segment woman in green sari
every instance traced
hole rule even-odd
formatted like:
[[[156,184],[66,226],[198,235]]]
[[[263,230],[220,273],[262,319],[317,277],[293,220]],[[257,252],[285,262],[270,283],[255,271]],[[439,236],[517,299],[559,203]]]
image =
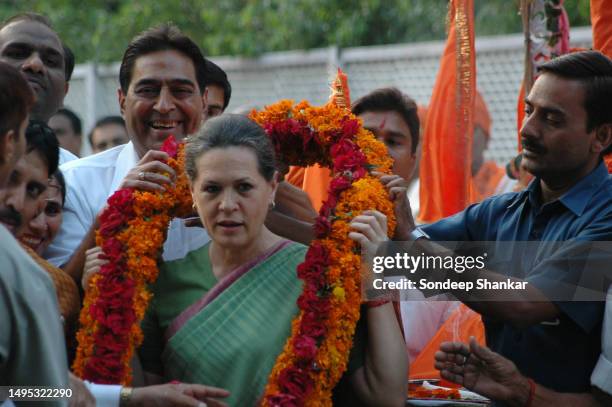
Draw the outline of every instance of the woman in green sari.
[[[167,262],[161,266],[159,278],[152,288],[154,295],[143,324],[145,338],[139,354],[148,381],[175,380],[212,385],[231,391],[227,403],[232,406],[253,406],[261,398],[271,370],[291,331],[291,322],[298,312],[296,301],[302,290],[302,282],[296,276],[296,268],[304,259],[306,247],[273,234],[264,224],[269,208],[274,206],[274,198],[278,182],[271,143],[261,128],[244,116],[224,115],[207,121],[198,134],[189,139],[186,149],[186,169],[190,182],[194,205],[212,241],[181,260]],[[348,369],[341,382],[336,400],[349,398],[351,405],[399,406],[404,404],[406,392],[407,362],[402,336],[391,304],[364,309],[357,331]],[[385,238],[384,221],[372,215],[363,215],[356,220],[354,228],[359,239],[369,243]]]

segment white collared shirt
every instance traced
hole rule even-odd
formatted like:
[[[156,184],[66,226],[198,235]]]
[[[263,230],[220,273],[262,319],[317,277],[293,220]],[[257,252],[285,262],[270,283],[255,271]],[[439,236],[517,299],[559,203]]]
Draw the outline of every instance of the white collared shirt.
[[[59,164],[60,166],[65,163],[78,159],[78,157],[69,151],[61,147],[59,149]]]
[[[50,262],[58,267],[67,263],[78,247],[94,222],[96,217],[105,205],[108,197],[118,189],[125,176],[139,161],[138,156],[131,142],[91,156],[65,163],[60,167],[66,180],[67,191],[62,223],[59,233],[47,250],[45,256]],[[208,234],[201,228],[197,227],[187,228],[180,219],[175,219],[171,222],[168,234],[168,238],[164,244],[163,259],[169,261],[185,257],[188,253],[201,247],[210,240]]]

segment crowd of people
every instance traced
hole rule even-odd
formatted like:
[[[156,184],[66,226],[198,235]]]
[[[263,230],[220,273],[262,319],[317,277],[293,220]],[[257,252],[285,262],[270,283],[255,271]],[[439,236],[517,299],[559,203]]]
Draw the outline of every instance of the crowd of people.
[[[150,28],[129,41],[120,65],[118,103],[122,115],[99,118],[87,138],[94,154],[80,159],[83,129],[78,116],[63,105],[74,66],[74,56],[45,16],[25,12],[0,24],[0,386],[37,386],[72,389],[72,397],[49,402],[54,405],[103,406],[250,406],[260,402],[271,370],[290,333],[303,283],[295,272],[314,236],[313,225],[332,178],[326,169],[290,167],[278,161],[265,130],[242,114],[225,113],[233,91],[225,71],[204,57],[198,45],[171,23]],[[569,261],[562,243],[558,251],[520,256],[512,245],[499,262],[516,260],[510,271],[486,270],[478,275],[492,281],[527,281],[527,290],[503,292],[504,301],[496,301],[497,292],[452,290],[436,301],[421,298],[398,302],[376,300],[363,302],[346,371],[332,394],[334,405],[402,406],[406,403],[409,377],[438,377],[478,392],[500,406],[612,406],[612,289],[604,301],[560,301],[555,295],[560,286],[580,283],[587,254],[574,251]],[[386,219],[375,207],[351,219],[349,235],[371,257],[387,239],[421,242],[427,254],[439,254],[435,241],[542,242],[595,242],[612,240],[612,184],[604,158],[612,149],[612,60],[598,51],[577,51],[542,65],[538,78],[525,100],[526,110],[521,130],[520,169],[534,179],[528,184],[511,180],[505,170],[483,158],[491,133],[491,120],[481,94],[476,95],[472,157],[473,203],[462,212],[427,225],[417,225],[419,148],[426,109],[396,88],[377,88],[354,102],[351,110],[384,145],[394,162],[391,175],[377,174],[393,202],[398,225],[389,233]],[[107,261],[94,237],[109,196],[121,188],[155,192],[175,184],[177,176],[160,147],[170,135],[186,140],[186,168],[197,226],[178,218],[170,222],[159,263],[160,277],[150,288],[154,295],[142,323],[144,340],[134,360],[134,387],[86,382],[69,372],[75,351],[78,316],[92,278]],[[468,283],[473,274],[456,272],[443,277]],[[8,395],[0,393],[0,406],[14,405]],[[449,323],[458,324],[461,335],[450,334]]]

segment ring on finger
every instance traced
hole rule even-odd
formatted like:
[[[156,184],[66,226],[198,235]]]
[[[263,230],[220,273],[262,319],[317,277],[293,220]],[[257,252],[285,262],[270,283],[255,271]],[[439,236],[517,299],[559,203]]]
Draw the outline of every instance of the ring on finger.
[[[146,173],[144,172],[139,172],[138,177],[141,181],[145,181],[146,179]]]

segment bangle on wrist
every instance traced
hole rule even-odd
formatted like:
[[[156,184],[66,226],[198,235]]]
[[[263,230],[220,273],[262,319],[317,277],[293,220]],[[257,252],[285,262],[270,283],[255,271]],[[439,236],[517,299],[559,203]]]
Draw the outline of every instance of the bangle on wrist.
[[[132,399],[133,388],[131,387],[125,387],[125,386],[121,388],[120,392],[119,403],[119,407],[126,407],[130,405],[131,397]]]

